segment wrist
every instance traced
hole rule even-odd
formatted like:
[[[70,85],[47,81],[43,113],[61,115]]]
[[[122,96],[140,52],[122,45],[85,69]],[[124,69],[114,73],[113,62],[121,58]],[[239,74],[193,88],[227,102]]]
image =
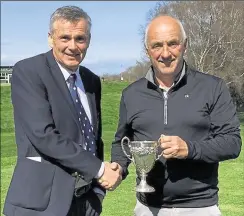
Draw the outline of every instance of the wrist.
[[[105,168],[104,163],[103,161],[101,164],[101,166],[96,176],[94,177],[97,179],[99,179],[103,176]]]

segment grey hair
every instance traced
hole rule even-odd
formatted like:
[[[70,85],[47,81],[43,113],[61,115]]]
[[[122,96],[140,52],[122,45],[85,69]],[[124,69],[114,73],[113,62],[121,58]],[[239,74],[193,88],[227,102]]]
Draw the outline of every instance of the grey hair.
[[[144,39],[144,44],[146,48],[147,50],[148,48],[147,42],[148,36],[148,32],[150,24],[154,19],[161,16],[166,16],[164,15],[160,15],[158,16],[157,16],[153,19],[151,21],[147,26],[145,30]],[[182,41],[185,42],[187,38],[186,33],[182,24],[181,21],[175,18],[174,18],[179,25],[181,30],[182,37]]]
[[[53,33],[54,28],[53,27],[55,21],[60,20],[65,20],[71,22],[76,22],[80,20],[81,19],[85,19],[88,23],[88,33],[90,33],[92,24],[90,16],[83,10],[80,8],[76,6],[64,6],[60,8],[59,8],[52,14],[50,18],[49,29],[50,33]]]

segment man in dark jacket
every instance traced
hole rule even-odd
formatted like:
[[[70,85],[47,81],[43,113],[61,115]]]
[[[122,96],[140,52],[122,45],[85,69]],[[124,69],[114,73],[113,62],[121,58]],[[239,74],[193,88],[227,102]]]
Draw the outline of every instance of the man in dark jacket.
[[[118,167],[123,171],[123,179],[128,173],[128,166],[130,161],[124,154],[121,148],[121,139],[126,136],[135,141],[150,140],[158,140],[162,134],[161,142],[162,156],[155,164],[153,168],[149,173],[147,179],[148,184],[154,187],[156,191],[152,193],[137,193],[137,202],[134,212],[136,216],[150,216],[154,215],[165,216],[173,215],[190,216],[217,216],[221,215],[218,205],[218,165],[220,161],[237,158],[241,149],[241,141],[239,123],[231,97],[224,81],[220,78],[199,72],[190,68],[183,58],[187,43],[186,35],[182,25],[178,20],[168,16],[157,16],[148,26],[145,33],[145,46],[152,65],[145,77],[133,83],[123,91],[121,99],[119,124],[112,147],[112,161],[119,163]],[[139,176],[136,183],[140,182]]]
[[[14,65],[11,87],[14,114],[16,141],[18,148],[18,155],[17,162],[5,201],[3,213],[8,216],[98,216],[102,211],[102,202],[105,195],[105,187],[100,186],[102,182],[107,185],[106,189],[111,189],[121,178],[120,173],[111,169],[109,163],[103,162],[104,154],[102,138],[101,117],[101,85],[99,77],[88,69],[79,65],[85,57],[90,43],[91,33],[91,19],[87,13],[77,6],[64,6],[56,10],[52,15],[50,21],[50,31],[48,36],[49,44],[52,49],[48,52],[20,61]]]

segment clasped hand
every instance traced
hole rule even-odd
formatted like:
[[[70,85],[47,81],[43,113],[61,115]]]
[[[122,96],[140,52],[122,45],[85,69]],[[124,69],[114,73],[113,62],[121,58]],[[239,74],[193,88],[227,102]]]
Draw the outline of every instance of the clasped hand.
[[[102,187],[103,187],[107,190],[112,191],[116,189],[121,182],[122,180],[122,170],[121,166],[117,163],[113,162],[114,163],[104,162],[105,167],[103,175],[98,179],[98,181]]]
[[[173,158],[182,159],[187,157],[188,155],[188,147],[185,141],[179,137],[177,136],[171,136],[161,135],[160,140],[160,145],[162,149],[162,154],[161,154],[165,159],[169,159]]]

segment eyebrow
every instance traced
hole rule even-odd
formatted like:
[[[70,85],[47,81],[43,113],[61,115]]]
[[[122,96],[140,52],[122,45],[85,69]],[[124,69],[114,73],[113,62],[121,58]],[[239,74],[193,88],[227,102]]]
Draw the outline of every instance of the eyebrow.
[[[89,36],[85,34],[80,34],[73,37],[76,39],[77,38],[86,38]],[[71,38],[72,36],[68,34],[63,33],[65,34],[60,34],[59,37],[60,38],[66,37]]]
[[[153,41],[152,40],[151,45],[163,45],[164,43],[168,44],[176,42],[176,43],[180,43],[182,41],[178,39],[172,39],[168,41]]]

